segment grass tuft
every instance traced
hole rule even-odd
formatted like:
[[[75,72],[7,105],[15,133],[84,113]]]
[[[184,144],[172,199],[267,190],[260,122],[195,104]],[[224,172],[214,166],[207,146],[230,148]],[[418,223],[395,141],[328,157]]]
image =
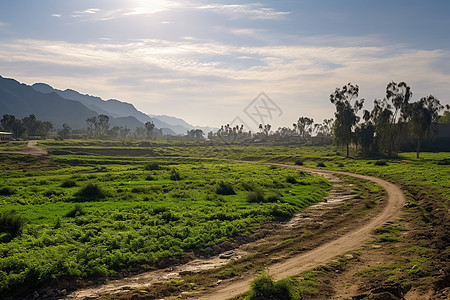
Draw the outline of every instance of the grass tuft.
[[[96,200],[105,198],[106,196],[105,192],[97,185],[92,183],[88,183],[86,186],[82,187],[79,191],[75,193],[76,200],[81,201],[94,201]]]

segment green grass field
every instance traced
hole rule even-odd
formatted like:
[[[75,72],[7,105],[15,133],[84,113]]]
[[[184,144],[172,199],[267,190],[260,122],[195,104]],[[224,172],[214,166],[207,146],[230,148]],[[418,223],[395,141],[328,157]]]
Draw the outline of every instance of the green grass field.
[[[294,163],[310,167],[347,171],[381,177],[401,185],[406,191],[410,208],[425,211],[420,202],[420,197],[433,199],[448,209],[450,201],[450,153],[423,153],[420,159],[415,159],[415,153],[404,153],[393,159],[380,158],[364,159],[344,158],[335,146],[305,147],[275,144],[228,145],[205,142],[147,141],[102,141],[80,140],[58,141],[48,140],[41,143],[51,152],[51,161],[43,163],[36,157],[0,154],[0,216],[7,221],[17,225],[20,229],[2,229],[0,236],[0,292],[9,292],[22,285],[33,287],[61,280],[66,280],[113,277],[118,273],[145,270],[159,259],[181,255],[194,251],[200,253],[207,247],[253,232],[262,224],[271,220],[285,219],[303,208],[316,202],[325,196],[330,187],[328,181],[302,172],[259,164],[240,163],[230,160]],[[426,257],[426,253],[416,258]]]
[[[11,216],[26,223],[17,231],[5,229],[0,234],[0,292],[11,291],[24,284],[38,286],[56,280],[113,276],[120,272],[144,270],[158,259],[185,254],[192,251],[199,251],[237,236],[250,234],[266,221],[288,218],[297,211],[316,202],[325,196],[330,187],[326,180],[298,171],[262,165],[235,163],[213,159],[207,160],[195,158],[101,156],[97,155],[54,155],[49,165],[40,165],[35,157],[1,154],[0,213],[5,221]]]

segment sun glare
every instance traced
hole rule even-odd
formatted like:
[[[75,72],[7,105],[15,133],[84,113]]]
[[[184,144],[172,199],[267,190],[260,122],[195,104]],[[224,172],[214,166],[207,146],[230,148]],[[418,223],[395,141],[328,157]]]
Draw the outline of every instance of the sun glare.
[[[132,9],[132,10],[128,15],[146,14],[150,14],[160,12],[166,10],[170,7],[172,7],[176,6],[176,3],[172,1],[160,0],[154,0],[150,1],[142,0],[133,0],[135,1],[130,1]]]

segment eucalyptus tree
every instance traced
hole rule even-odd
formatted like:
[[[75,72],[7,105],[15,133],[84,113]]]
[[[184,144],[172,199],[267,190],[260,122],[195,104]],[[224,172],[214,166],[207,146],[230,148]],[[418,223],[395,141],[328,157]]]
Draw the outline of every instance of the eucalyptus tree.
[[[404,82],[396,83],[391,81],[386,88],[386,97],[382,100],[374,100],[374,107],[371,113],[371,117],[373,121],[375,129],[377,142],[379,150],[389,156],[396,156],[399,150],[400,139],[404,133],[408,116],[408,108],[412,93],[410,87]]]
[[[154,123],[150,121],[148,121],[144,124],[146,131],[146,133],[148,138],[152,138],[153,136],[153,132],[155,128],[155,127]]]
[[[336,106],[334,130],[335,141],[337,145],[346,147],[346,156],[349,157],[349,146],[352,141],[353,135],[353,129],[359,121],[359,117],[357,115],[358,111],[363,107],[364,99],[357,100],[359,93],[359,89],[358,85],[353,85],[349,83],[341,88],[336,88],[335,92],[330,95],[330,101]]]
[[[295,130],[297,130],[300,136],[304,139],[306,139],[307,134],[311,134],[312,132],[314,121],[312,118],[306,117],[300,117],[297,122],[293,124]]]
[[[422,141],[427,138],[433,138],[437,133],[437,126],[439,119],[439,111],[444,108],[440,103],[438,99],[431,95],[426,97],[421,98],[418,102],[411,103],[408,108],[409,126],[412,135],[417,138],[417,150],[416,148],[417,156],[418,159],[420,155],[420,150]]]

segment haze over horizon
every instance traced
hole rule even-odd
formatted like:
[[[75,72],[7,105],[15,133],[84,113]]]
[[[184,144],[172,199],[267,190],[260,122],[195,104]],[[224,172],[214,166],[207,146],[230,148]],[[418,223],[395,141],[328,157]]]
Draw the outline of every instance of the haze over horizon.
[[[213,3],[206,1],[135,0],[131,1],[58,1],[54,0],[34,1],[5,1],[0,12],[0,75],[29,84],[42,82],[63,90],[69,88],[105,99],[113,98],[132,103],[143,112],[154,115],[168,115],[182,118],[191,124],[216,127],[232,122],[237,116],[249,124],[244,110],[261,92],[265,92],[283,112],[268,120],[275,130],[278,126],[289,126],[301,116],[309,116],[319,123],[325,118],[333,117],[334,108],[328,97],[335,89],[349,82],[360,85],[360,98],[366,98],[365,108],[369,110],[375,98],[383,98],[387,83],[404,81],[412,87],[413,102],[432,93],[444,104],[450,104],[450,1],[332,1],[217,1]]]

